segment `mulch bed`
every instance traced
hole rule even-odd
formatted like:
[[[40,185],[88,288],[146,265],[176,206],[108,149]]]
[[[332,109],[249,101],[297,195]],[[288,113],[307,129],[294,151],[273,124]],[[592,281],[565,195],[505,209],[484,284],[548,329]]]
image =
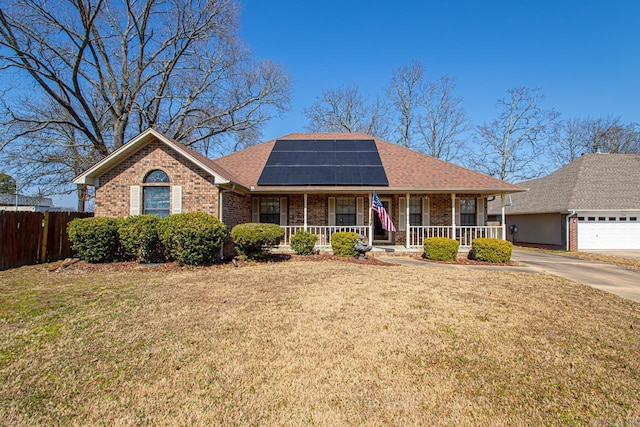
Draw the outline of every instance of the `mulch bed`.
[[[81,260],[62,268],[50,268],[56,264],[53,264],[49,267],[50,271],[74,270],[86,272],[110,272],[143,271],[165,272],[178,271],[182,269],[197,268],[228,268],[257,266],[272,263],[295,261],[315,262],[328,261],[366,265],[387,266],[393,266],[393,264],[381,261],[369,255],[365,260],[359,260],[355,258],[345,258],[327,254],[321,254],[305,256],[292,254],[272,254],[268,260],[264,261],[245,261],[235,258],[235,262],[231,260],[227,260],[206,266],[200,267],[178,266],[176,262],[154,263],[147,264],[134,261],[123,261],[107,263],[91,263]]]

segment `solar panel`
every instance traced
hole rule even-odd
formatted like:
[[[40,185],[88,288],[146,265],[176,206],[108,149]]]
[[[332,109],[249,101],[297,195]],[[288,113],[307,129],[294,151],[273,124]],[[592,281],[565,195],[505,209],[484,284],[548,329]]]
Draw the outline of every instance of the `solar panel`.
[[[302,140],[277,140],[274,146],[258,181],[259,186],[296,186],[319,185],[354,186],[388,186],[388,181],[374,139],[360,140]]]

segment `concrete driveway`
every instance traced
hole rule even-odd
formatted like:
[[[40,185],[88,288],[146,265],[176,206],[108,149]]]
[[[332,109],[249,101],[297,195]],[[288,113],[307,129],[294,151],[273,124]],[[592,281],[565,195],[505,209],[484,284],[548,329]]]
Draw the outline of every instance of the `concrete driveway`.
[[[513,249],[512,260],[523,263],[536,270],[545,272],[559,276],[615,294],[625,298],[640,302],[640,273],[626,268],[603,263],[576,259],[559,255],[554,255],[532,251]]]

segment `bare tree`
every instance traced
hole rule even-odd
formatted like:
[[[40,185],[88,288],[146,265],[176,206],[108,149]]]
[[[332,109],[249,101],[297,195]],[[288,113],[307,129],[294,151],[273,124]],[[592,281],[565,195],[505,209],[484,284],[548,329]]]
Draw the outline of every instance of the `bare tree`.
[[[453,95],[455,88],[455,79],[447,76],[443,76],[438,80],[426,83],[421,93],[420,106],[424,109],[424,113],[418,117],[418,132],[421,137],[419,141],[419,149],[429,155],[448,161],[457,160],[466,145],[459,137],[469,130],[467,117],[462,107],[462,98]]]
[[[391,80],[385,91],[392,107],[398,115],[398,121],[396,125],[398,130],[398,138],[397,143],[408,148],[412,146],[412,142],[413,136],[416,131],[415,127],[421,95],[423,88],[423,82],[424,68],[421,63],[414,61],[411,64],[399,67],[392,72]]]
[[[578,119],[568,119],[559,122],[554,125],[551,138],[549,142],[548,153],[552,164],[557,168],[561,167],[576,159],[586,152],[584,144],[584,135],[582,124],[582,120]]]
[[[354,85],[324,91],[310,107],[306,108],[304,112],[309,121],[307,128],[310,132],[360,132],[379,137],[384,137],[387,132],[386,119],[382,102],[378,98],[374,104],[369,104],[367,100],[360,92],[358,87]]]
[[[541,104],[544,97],[537,88],[518,87],[507,90],[508,96],[497,101],[498,118],[489,124],[483,123],[477,127],[478,151],[467,157],[471,160],[471,166],[480,171],[502,180],[517,181],[534,178],[545,171],[541,164],[543,144],[551,130],[550,126],[557,118],[559,114],[552,109],[548,110],[544,109]]]
[[[244,132],[255,133],[264,122],[287,107],[290,100],[290,81],[279,65],[268,61],[255,63],[237,36],[238,6],[235,0],[74,0],[62,3],[39,0],[4,3],[0,9],[0,68],[28,81],[37,90],[29,96],[32,103],[43,102],[46,110],[52,102],[66,113],[63,117],[37,116],[20,108],[21,96],[4,97],[9,114],[5,123],[10,144],[22,138],[38,138],[40,133],[62,126],[74,130],[75,134],[103,157],[126,140],[148,127],[153,127],[186,144],[220,144],[237,139]]]
[[[619,117],[608,116],[603,118],[570,119],[561,122],[556,126],[553,137],[549,144],[549,153],[554,166],[560,167],[578,158],[583,154],[598,151],[609,153],[635,153],[640,154],[640,130],[636,124],[624,124]]]
[[[391,80],[385,91],[390,103],[389,107],[397,132],[397,143],[406,147],[414,149],[444,160],[451,161],[457,158],[464,145],[459,136],[468,130],[467,119],[462,106],[462,98],[454,96],[455,86],[455,79],[444,75],[435,81],[425,81],[424,68],[421,63],[415,61],[408,65],[399,67],[393,71]]]

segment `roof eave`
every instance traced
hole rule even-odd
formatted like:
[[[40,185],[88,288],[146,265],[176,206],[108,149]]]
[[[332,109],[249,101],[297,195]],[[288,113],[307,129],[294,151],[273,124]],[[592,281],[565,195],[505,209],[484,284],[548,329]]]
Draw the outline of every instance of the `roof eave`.
[[[509,189],[501,188],[438,188],[416,187],[393,187],[371,186],[250,186],[249,189],[252,193],[324,193],[330,192],[337,193],[368,193],[375,191],[380,194],[393,193],[402,193],[421,192],[434,194],[439,193],[477,193],[490,195],[501,194],[506,194],[526,191],[526,189],[518,188]]]

